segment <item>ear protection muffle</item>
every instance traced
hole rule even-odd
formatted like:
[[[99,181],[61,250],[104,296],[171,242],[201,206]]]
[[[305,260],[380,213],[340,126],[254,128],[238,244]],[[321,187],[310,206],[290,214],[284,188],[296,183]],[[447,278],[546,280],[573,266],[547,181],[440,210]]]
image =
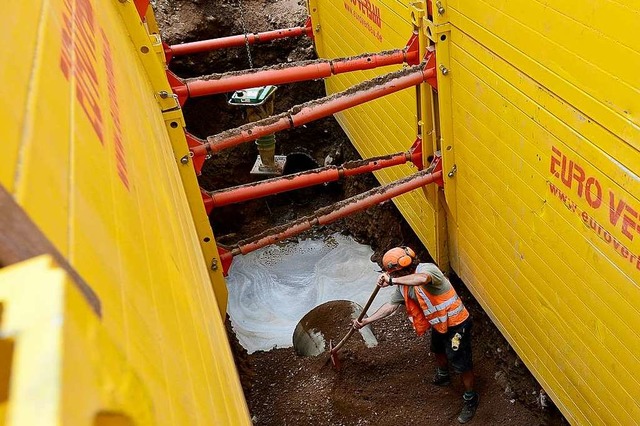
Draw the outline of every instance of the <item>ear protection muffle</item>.
[[[414,251],[410,248],[406,246],[405,246],[399,248],[403,249],[405,254],[399,257],[395,263],[389,262],[386,266],[386,270],[391,270],[399,268],[404,268],[411,265],[416,256]]]

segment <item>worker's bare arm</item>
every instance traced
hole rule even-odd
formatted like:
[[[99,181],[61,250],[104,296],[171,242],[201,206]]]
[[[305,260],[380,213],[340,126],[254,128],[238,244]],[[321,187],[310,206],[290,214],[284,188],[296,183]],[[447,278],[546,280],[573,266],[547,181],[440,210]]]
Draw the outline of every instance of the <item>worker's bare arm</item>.
[[[373,314],[369,317],[365,318],[361,321],[358,321],[356,318],[353,322],[353,327],[358,330],[368,324],[372,323],[376,321],[384,318],[394,313],[398,309],[399,305],[387,302],[383,305]]]
[[[393,278],[393,284],[399,284],[409,286],[413,286],[424,285],[428,284],[431,280],[431,276],[427,273],[415,273],[408,275],[404,276],[395,278]]]
[[[386,287],[390,285],[400,285],[413,286],[424,285],[428,284],[431,280],[431,276],[427,273],[416,273],[408,275],[397,277],[390,277],[388,273],[384,273],[379,276],[378,284],[382,287]]]

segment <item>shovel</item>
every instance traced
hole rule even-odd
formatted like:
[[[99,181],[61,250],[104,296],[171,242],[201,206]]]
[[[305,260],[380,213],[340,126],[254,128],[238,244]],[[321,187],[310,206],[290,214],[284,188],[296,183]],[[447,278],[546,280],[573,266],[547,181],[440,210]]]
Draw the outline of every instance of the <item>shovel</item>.
[[[329,344],[330,356],[327,362],[331,361],[335,369],[338,370],[340,369],[340,360],[338,354],[338,352],[343,345],[345,344],[355,331],[356,329],[352,326],[349,331],[335,347],[332,345],[332,341],[330,339]],[[376,286],[369,299],[359,315],[358,319],[359,323],[363,319],[381,287],[377,285]]]

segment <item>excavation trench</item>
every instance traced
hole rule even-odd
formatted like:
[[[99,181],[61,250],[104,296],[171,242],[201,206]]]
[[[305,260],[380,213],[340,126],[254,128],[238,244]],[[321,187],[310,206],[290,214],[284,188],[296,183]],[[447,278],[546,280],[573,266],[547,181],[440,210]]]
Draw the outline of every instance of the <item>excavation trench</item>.
[[[403,244],[415,247],[420,259],[428,261],[430,255],[390,201],[322,227],[311,230],[286,243],[269,246],[250,254],[234,258],[227,283],[229,291],[229,339],[254,425],[368,425],[455,424],[463,388],[457,376],[449,388],[441,389],[428,383],[435,367],[427,337],[416,338],[402,308],[387,320],[374,324],[372,331],[378,345],[368,344],[356,334],[342,352],[343,369],[338,372],[325,365],[326,339],[341,339],[349,329],[355,303],[364,305],[375,281],[381,253],[389,247]],[[512,425],[566,424],[554,407],[541,407],[541,388],[462,283],[452,276],[453,283],[474,318],[474,359],[481,404],[473,424]],[[172,44],[251,32],[258,32],[303,25],[306,17],[303,0],[208,0],[155,0],[157,17],[166,42]],[[372,174],[364,174],[339,181],[213,209],[209,218],[218,244],[233,245],[344,199],[379,186]],[[276,134],[276,155],[291,155],[299,172],[297,162],[323,166],[361,159],[335,120],[330,117]],[[198,182],[207,192],[258,181],[250,172],[258,152],[252,142],[216,153],[205,164]],[[241,108],[229,106],[227,94],[189,100],[184,108],[187,130],[201,139],[246,124]],[[182,78],[249,69],[249,58],[244,47],[172,59],[171,69]],[[310,39],[303,37],[249,47],[254,67],[315,59]],[[326,95],[321,80],[278,86],[274,115]],[[330,331],[320,330],[325,346],[319,356],[300,356],[293,344],[294,329],[301,320],[306,331],[328,326]],[[388,300],[391,295],[380,293],[369,313]],[[266,314],[258,308],[263,303],[271,306]]]

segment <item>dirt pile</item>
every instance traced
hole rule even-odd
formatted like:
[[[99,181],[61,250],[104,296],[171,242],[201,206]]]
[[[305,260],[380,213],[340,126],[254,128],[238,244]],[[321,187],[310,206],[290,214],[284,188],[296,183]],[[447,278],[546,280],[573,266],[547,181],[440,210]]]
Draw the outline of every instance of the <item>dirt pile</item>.
[[[251,360],[256,374],[250,396],[250,407],[256,425],[302,424],[325,425],[412,425],[438,423],[454,425],[461,406],[462,382],[457,376],[450,387],[440,388],[429,383],[435,368],[433,358],[428,356],[428,338],[417,338],[403,312],[398,312],[390,318],[375,325],[374,330],[379,343],[377,347],[350,346],[340,352],[342,366],[339,372],[326,363],[326,355],[310,358],[297,356],[291,348],[253,354]],[[477,388],[481,396],[481,405],[474,424],[511,425],[526,425],[543,424],[543,418],[516,401],[512,402],[505,397],[493,379],[493,364],[485,362],[476,352],[478,380]],[[344,321],[344,331],[348,331],[348,322]]]
[[[246,355],[229,326],[229,336],[251,413],[256,425],[406,425],[432,423],[455,424],[461,403],[462,385],[458,377],[448,388],[437,388],[429,383],[434,370],[434,359],[428,352],[428,337],[417,338],[402,311],[374,326],[379,345],[369,349],[361,345],[347,346],[341,353],[343,368],[339,373],[325,363],[326,356],[310,357],[297,356],[293,347]],[[566,424],[554,406],[541,407],[541,388],[464,286],[453,277],[454,284],[474,318],[474,357],[481,403],[473,424],[512,425]],[[164,39],[168,44],[303,25],[306,15],[303,0],[156,0],[154,5]],[[230,244],[250,238],[267,229],[297,219],[323,207],[378,186],[372,175],[361,175],[347,180],[215,209],[209,218],[219,243]],[[314,59],[311,42],[305,37],[252,46],[248,56],[246,47],[173,59],[171,69],[183,78],[244,69],[294,61]],[[414,246],[423,262],[430,259],[418,239],[390,201],[306,234],[343,232],[373,247],[375,261],[387,247],[402,244]],[[327,161],[336,164],[360,158],[335,120],[330,117],[277,135],[277,155],[300,153],[323,166]],[[217,154],[205,163],[199,182],[202,187],[211,191],[255,181],[249,173],[256,158],[256,146],[248,143]],[[188,100],[184,109],[188,131],[202,138],[245,124],[242,111],[228,105],[226,94]],[[277,91],[274,114],[281,113],[296,105],[324,96],[324,87],[321,80],[280,86]],[[344,318],[344,334],[349,330],[350,318]]]

